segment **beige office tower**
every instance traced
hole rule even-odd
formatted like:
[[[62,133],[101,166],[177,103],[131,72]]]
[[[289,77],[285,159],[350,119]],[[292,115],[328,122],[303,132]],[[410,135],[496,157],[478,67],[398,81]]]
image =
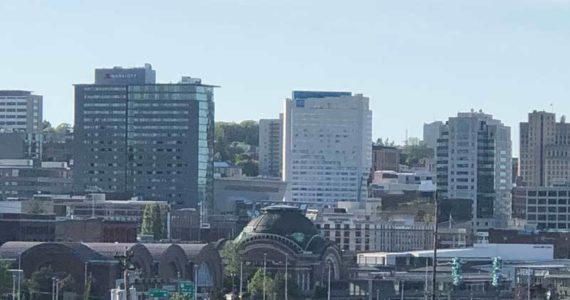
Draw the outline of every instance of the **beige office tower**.
[[[556,122],[556,117],[554,113],[534,111],[529,114],[527,122],[520,122],[520,174],[523,184],[530,186],[549,186],[570,183],[570,125],[565,123],[565,116],[561,118],[560,122]]]

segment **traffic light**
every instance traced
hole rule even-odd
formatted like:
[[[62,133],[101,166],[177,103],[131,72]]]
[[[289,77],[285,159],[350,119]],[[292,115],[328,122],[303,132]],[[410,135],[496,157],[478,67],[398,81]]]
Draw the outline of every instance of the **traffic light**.
[[[463,282],[462,269],[461,271],[462,262],[460,258],[456,257],[452,259],[451,273],[452,277],[452,282],[454,286],[459,286]]]
[[[491,269],[492,275],[492,284],[494,287],[498,287],[500,283],[501,275],[502,263],[502,259],[499,257],[495,257],[492,261],[492,271]]]

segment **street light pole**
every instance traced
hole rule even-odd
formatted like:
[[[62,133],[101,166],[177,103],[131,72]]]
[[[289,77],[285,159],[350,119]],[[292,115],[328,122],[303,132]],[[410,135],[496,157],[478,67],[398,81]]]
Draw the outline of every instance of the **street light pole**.
[[[331,298],[331,263],[329,260],[328,265],[328,280],[327,295],[327,299],[330,300]]]
[[[15,300],[16,296],[16,274],[14,271],[12,274],[13,283],[12,281],[12,300]]]
[[[21,253],[18,257],[18,272],[17,287],[17,291],[18,295],[17,299],[20,300],[21,294],[21,277],[23,274],[21,273],[23,273],[21,265]]]
[[[59,300],[59,280],[56,276],[55,283],[55,299],[58,300]]]
[[[86,261],[84,265],[84,288],[87,287],[88,277],[88,265],[89,261]]]
[[[285,300],[288,300],[288,255],[286,252],[285,257]]]
[[[243,260],[240,260],[240,276],[239,293],[239,299],[243,298],[242,297],[243,291]]]
[[[52,277],[52,300],[56,300],[55,297],[55,277]]]
[[[195,271],[194,269],[195,275],[194,277],[195,281],[194,298],[194,300],[195,300],[199,299],[197,298],[199,283],[198,277],[199,271],[198,273],[199,265],[195,264]]]
[[[263,272],[263,300],[266,300],[266,258],[267,256],[265,252],[264,255]]]

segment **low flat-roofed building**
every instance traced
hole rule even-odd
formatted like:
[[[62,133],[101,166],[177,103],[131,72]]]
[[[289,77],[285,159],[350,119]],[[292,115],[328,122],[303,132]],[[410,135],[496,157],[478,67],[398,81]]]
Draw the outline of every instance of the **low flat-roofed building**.
[[[279,179],[275,179],[252,177],[237,177],[229,178],[214,178],[214,203],[213,208],[214,214],[225,214],[229,213],[233,214],[235,211],[235,206],[238,201],[253,203],[260,202],[278,202],[282,201],[287,187],[287,183]]]
[[[436,189],[435,180],[436,177],[434,173],[426,171],[402,172],[397,172],[389,170],[379,170],[374,172],[373,176],[373,180],[370,187],[370,193],[374,196],[380,196],[387,194],[402,194],[406,192],[416,192],[424,194],[428,196],[434,193]]]
[[[516,205],[518,211],[517,215],[523,215],[528,225],[534,226],[538,229],[553,230],[566,230],[570,229],[570,186],[536,187],[524,186],[515,188],[515,202],[519,204]],[[520,208],[524,203],[525,209]]]
[[[0,200],[7,200],[11,198],[30,198],[37,194],[59,194],[71,192],[72,185],[70,168],[64,163],[52,162],[39,165],[30,159],[0,159]]]
[[[164,201],[156,201],[132,199],[126,200],[107,200],[105,194],[89,194],[80,196],[74,195],[36,195],[30,202],[34,202],[43,207],[47,212],[55,214],[57,218],[70,219],[78,219],[101,218],[105,220],[126,221],[141,222],[144,209],[146,205],[159,205],[162,211],[168,211],[168,203]]]
[[[417,222],[393,221],[377,217],[367,210],[363,209],[328,208],[317,211],[311,211],[306,214],[314,224],[324,238],[334,242],[343,250],[352,252],[367,251],[404,251],[424,249],[431,249],[433,246],[433,225],[421,222]]]
[[[53,241],[55,237],[55,223],[54,225],[55,216],[53,215],[25,214],[19,213],[0,213],[0,245],[9,241]]]
[[[438,249],[437,255],[438,261],[443,261],[447,262],[456,257],[469,261],[489,261],[496,257],[500,257],[505,261],[531,262],[542,261],[550,261],[554,259],[554,246],[546,244],[476,244],[472,247],[467,248],[445,249]],[[399,264],[410,265],[414,258],[424,261],[433,257],[433,250],[421,250],[419,251],[397,252],[381,252],[361,253],[357,254],[357,262],[359,266],[375,266],[380,265],[391,266],[395,266]]]
[[[139,223],[131,221],[121,221],[105,220],[102,218],[91,218],[93,219],[59,220],[55,222],[55,240],[63,242],[109,242],[132,243],[137,241],[137,232]]]

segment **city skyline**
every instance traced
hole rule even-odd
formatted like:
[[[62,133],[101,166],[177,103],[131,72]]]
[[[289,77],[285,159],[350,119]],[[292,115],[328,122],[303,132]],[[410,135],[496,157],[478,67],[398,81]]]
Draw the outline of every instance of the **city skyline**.
[[[342,2],[282,3],[264,3],[257,1],[175,2],[168,6],[157,6],[136,2],[82,4],[66,1],[55,3],[3,2],[0,7],[5,13],[0,25],[13,29],[3,34],[7,47],[0,48],[0,55],[11,58],[3,62],[2,89],[25,89],[45,96],[45,118],[53,123],[73,123],[73,83],[90,81],[93,69],[118,65],[128,67],[151,63],[158,71],[158,82],[174,82],[181,74],[198,77],[221,87],[217,95],[216,121],[274,118],[282,109],[282,101],[294,90],[348,90],[369,95],[374,118],[373,135],[401,142],[405,135],[420,137],[423,123],[442,120],[458,112],[481,109],[501,120],[513,130],[513,155],[518,156],[518,125],[533,109],[555,111],[558,116],[570,113],[570,104],[565,103],[570,93],[564,80],[568,75],[570,61],[563,59],[570,48],[567,13],[570,9],[570,1],[489,1],[446,3],[439,1],[365,2],[357,7]],[[27,19],[18,18],[20,11],[27,11]]]

